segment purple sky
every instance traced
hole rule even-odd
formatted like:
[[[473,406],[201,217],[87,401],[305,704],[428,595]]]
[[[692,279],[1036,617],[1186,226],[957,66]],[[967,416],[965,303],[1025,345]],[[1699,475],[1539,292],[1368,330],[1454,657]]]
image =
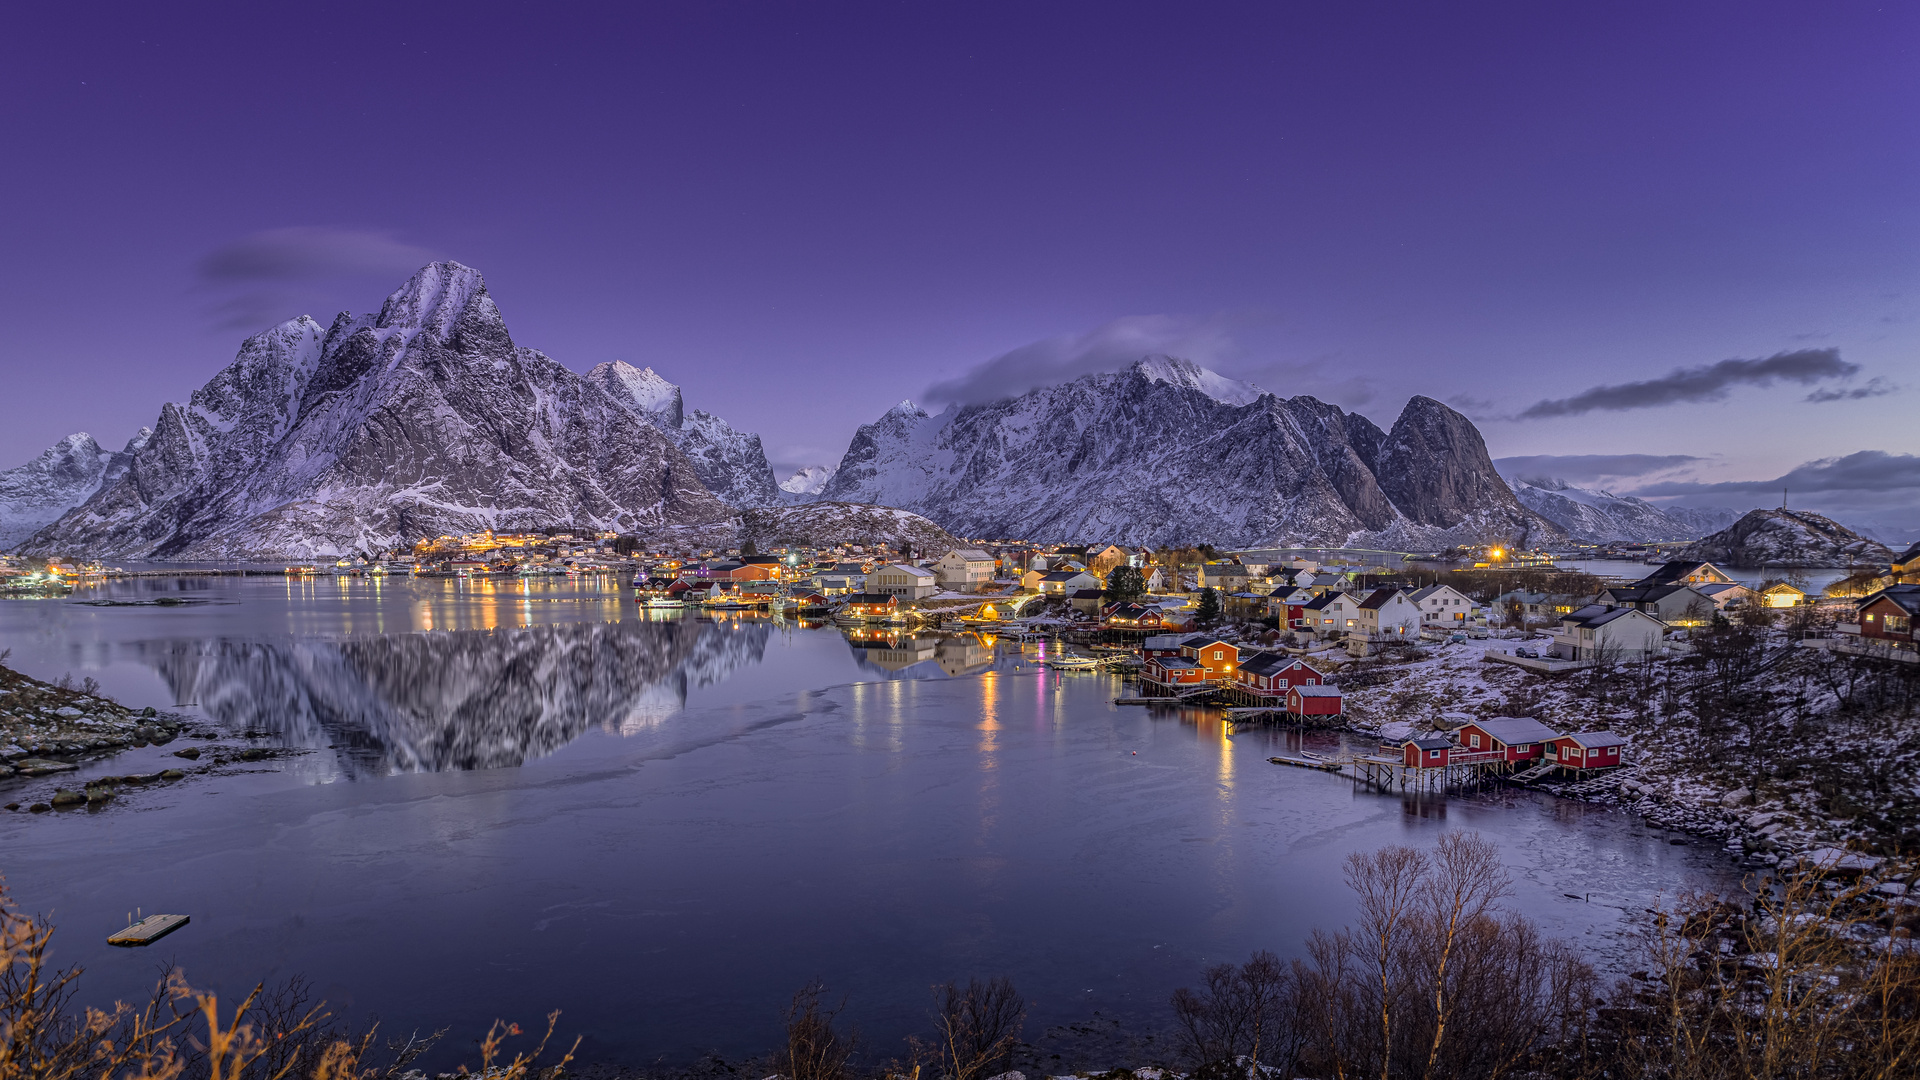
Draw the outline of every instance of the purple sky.
[[[1920,6],[1854,4],[1529,4],[1223,4],[441,5],[23,6],[0,37],[0,379],[23,401],[0,432],[0,467],[20,463],[72,429],[116,444],[230,360],[241,337],[288,316],[371,309],[424,258],[450,256],[482,269],[516,339],[580,371],[608,358],[655,366],[699,406],[762,434],[777,466],[835,462],[857,423],[1037,340],[1059,374],[1113,365],[1129,350],[1166,347],[1285,394],[1314,393],[1389,424],[1410,393],[1449,399],[1479,419],[1495,455],[1659,455],[1658,471],[1609,459],[1598,480],[1732,504],[1760,497],[1709,484],[1774,478],[1811,460],[1877,453],[1801,474],[1835,506],[1920,503],[1920,426],[1910,419],[1920,384]],[[1668,374],[1787,353],[1779,364]]]

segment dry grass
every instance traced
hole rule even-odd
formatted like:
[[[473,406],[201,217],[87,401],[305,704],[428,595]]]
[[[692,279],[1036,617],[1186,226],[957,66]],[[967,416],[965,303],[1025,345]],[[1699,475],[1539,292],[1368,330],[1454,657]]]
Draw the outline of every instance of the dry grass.
[[[297,979],[271,990],[261,984],[228,1011],[213,993],[196,991],[178,970],[165,971],[149,1000],[140,1006],[117,1003],[109,1010],[75,1004],[80,968],[55,969],[47,963],[54,927],[45,920],[23,914],[0,883],[0,1080],[395,1080],[444,1033],[380,1044],[375,1026],[358,1031],[326,1010],[324,1002],[310,1004],[306,985]],[[548,1015],[546,1030],[531,1048],[509,1053],[507,1040],[522,1034],[518,1025],[496,1022],[481,1042],[478,1074],[488,1080],[553,1080],[574,1055],[573,1047],[544,1069],[538,1063],[548,1046],[559,1013]]]

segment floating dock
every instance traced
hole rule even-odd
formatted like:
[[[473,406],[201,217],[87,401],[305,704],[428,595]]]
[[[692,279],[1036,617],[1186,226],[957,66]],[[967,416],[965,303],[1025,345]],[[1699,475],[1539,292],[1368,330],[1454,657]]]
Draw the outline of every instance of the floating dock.
[[[109,945],[132,947],[148,945],[191,921],[189,916],[177,914],[157,914],[146,917],[107,939]]]

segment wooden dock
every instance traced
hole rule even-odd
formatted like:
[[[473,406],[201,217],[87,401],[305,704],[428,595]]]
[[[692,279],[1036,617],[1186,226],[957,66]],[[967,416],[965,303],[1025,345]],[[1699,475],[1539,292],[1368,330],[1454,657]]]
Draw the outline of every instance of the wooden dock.
[[[158,914],[146,917],[107,939],[108,944],[127,947],[145,946],[189,923],[189,916],[176,914]]]
[[[1341,771],[1344,766],[1340,761],[1324,759],[1304,754],[1302,756],[1284,755],[1271,756],[1268,760],[1272,763],[1332,772]]]

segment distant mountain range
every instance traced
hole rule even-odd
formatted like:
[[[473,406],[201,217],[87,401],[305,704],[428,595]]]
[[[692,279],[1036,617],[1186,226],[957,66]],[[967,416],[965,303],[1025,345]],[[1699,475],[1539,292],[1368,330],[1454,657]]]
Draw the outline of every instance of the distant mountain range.
[[[1090,375],[993,403],[951,407],[936,416],[906,401],[860,430],[818,498],[901,507],[920,513],[960,536],[1058,541],[1093,538],[1136,544],[1211,542],[1218,545],[1337,544],[1419,549],[1486,540],[1526,544],[1566,539],[1562,529],[1520,504],[1491,463],[1479,433],[1465,417],[1432,398],[1414,397],[1388,432],[1366,419],[1310,397],[1283,398],[1176,358],[1150,357],[1119,373]]]
[[[1435,399],[1412,397],[1389,429],[1308,396],[1284,398],[1180,359],[1150,356],[1119,372],[1089,375],[991,403],[952,406],[935,416],[907,401],[857,431],[837,466],[811,465],[777,484],[759,437],[685,404],[679,388],[651,369],[610,361],[580,376],[542,353],[515,344],[478,271],[446,261],[425,267],[369,315],[339,314],[328,327],[302,316],[245,340],[233,362],[117,452],[77,433],[22,467],[0,474],[0,545],[36,553],[139,559],[304,559],[383,550],[435,535],[568,524],[696,543],[899,539],[923,548],[959,537],[1235,546],[1350,545],[1417,551],[1461,543],[1690,539],[1731,522],[1732,512],[1682,511],[1544,480],[1503,481],[1471,421]]]
[[[1638,498],[1571,486],[1562,480],[1544,478],[1526,479],[1509,476],[1509,484],[1520,503],[1563,528],[1572,539],[1588,543],[1673,541],[1695,539],[1728,526],[1740,516],[1736,511],[1718,508],[1660,507]]]

